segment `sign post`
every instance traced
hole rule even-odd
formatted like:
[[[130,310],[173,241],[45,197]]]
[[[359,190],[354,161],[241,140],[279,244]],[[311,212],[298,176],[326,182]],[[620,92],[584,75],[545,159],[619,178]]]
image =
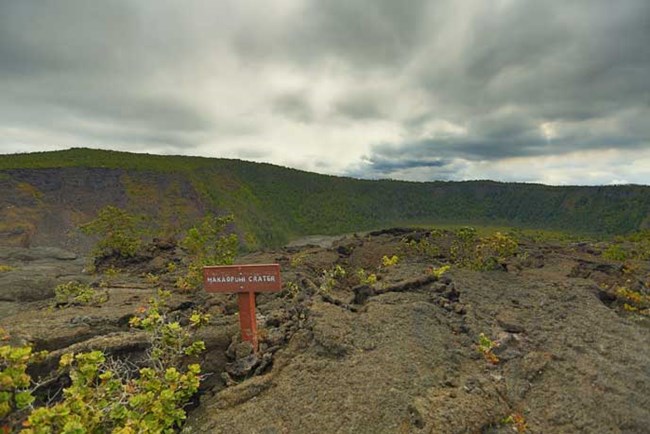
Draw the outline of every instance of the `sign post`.
[[[210,292],[237,293],[238,297],[240,324],[242,339],[251,343],[256,352],[258,345],[257,328],[255,312],[255,292],[276,292],[281,290],[280,264],[265,264],[261,265],[253,264],[250,265],[210,266],[203,267],[205,291]]]

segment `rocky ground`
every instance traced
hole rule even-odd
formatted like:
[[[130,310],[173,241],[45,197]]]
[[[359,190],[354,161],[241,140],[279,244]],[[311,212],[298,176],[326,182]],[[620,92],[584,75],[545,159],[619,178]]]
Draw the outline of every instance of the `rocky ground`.
[[[203,372],[208,373],[182,432],[190,433],[458,433],[467,432],[502,433],[517,430],[535,433],[644,433],[650,431],[650,319],[642,313],[644,300],[636,312],[628,311],[614,289],[623,285],[638,294],[648,296],[649,264],[645,262],[623,264],[604,260],[597,246],[523,242],[517,254],[487,272],[454,266],[440,277],[431,272],[449,259],[408,249],[403,240],[429,236],[421,231],[392,230],[334,239],[313,239],[277,251],[255,252],[237,259],[242,263],[281,263],[285,290],[279,293],[259,295],[257,300],[261,345],[257,354],[238,342],[237,300],[232,295],[175,293],[169,305],[179,313],[196,306],[212,314],[212,323],[200,333],[208,348],[202,357]],[[146,337],[128,327],[129,317],[155,293],[155,285],[169,285],[174,279],[163,270],[179,251],[160,245],[150,256],[109,279],[83,273],[86,261],[60,249],[0,248],[0,263],[11,267],[0,275],[0,324],[16,343],[33,342],[37,348],[50,350],[49,367],[64,352],[98,348],[117,356],[138,359],[146,347]],[[97,306],[52,307],[53,286],[76,277],[107,290],[108,300]],[[338,265],[348,273],[327,284],[322,272]],[[477,349],[481,334],[497,345],[486,355]],[[355,272],[360,268],[377,275],[377,282],[360,282]],[[382,266],[382,257],[399,256],[397,265]],[[143,276],[148,272],[162,273],[159,283]]]

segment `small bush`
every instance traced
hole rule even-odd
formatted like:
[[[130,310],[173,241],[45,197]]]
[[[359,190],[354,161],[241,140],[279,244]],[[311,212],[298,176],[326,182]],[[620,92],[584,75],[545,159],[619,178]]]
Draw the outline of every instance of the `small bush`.
[[[386,268],[396,265],[399,261],[399,257],[397,255],[393,255],[393,256],[389,258],[386,254],[382,258],[382,266]]]
[[[199,364],[189,364],[185,370],[181,368],[186,357],[198,355],[205,347],[203,341],[194,341],[192,336],[193,330],[208,323],[209,316],[195,311],[188,317],[189,327],[182,327],[179,322],[168,320],[166,302],[170,292],[160,291],[158,299],[151,299],[149,308],[142,308],[137,316],[132,317],[130,324],[146,331],[150,337],[149,357],[147,366],[139,368],[109,358],[101,351],[62,355],[60,362],[60,369],[69,371],[71,385],[63,390],[63,399],[53,405],[35,409],[28,417],[22,432],[26,434],[34,434],[60,432],[69,433],[174,433],[186,416],[184,407],[188,401],[198,390],[201,378]]]
[[[498,364],[501,360],[491,351],[499,345],[493,341],[483,333],[480,333],[479,337],[479,341],[477,347],[478,351],[482,353],[486,361],[492,364]]]
[[[95,257],[117,255],[124,257],[130,257],[135,256],[141,245],[142,231],[138,230],[137,225],[139,219],[122,209],[109,205],[99,211],[98,216],[93,220],[85,224],[80,227],[81,231],[89,235],[98,235],[100,238],[95,249]]]
[[[98,304],[107,301],[108,296],[106,291],[97,291],[87,284],[75,281],[71,281],[66,283],[57,285],[54,291],[55,293],[55,301],[57,305],[75,305]]]
[[[336,287],[339,280],[345,277],[347,273],[344,268],[337,264],[336,266],[328,270],[324,270],[322,274],[320,288],[319,286],[319,291],[326,294]]]
[[[431,274],[432,274],[438,279],[440,279],[446,272],[450,270],[451,266],[449,265],[444,265],[437,268],[432,268],[431,270]]]
[[[513,413],[503,419],[502,419],[501,423],[505,425],[511,425],[516,433],[525,433],[528,429],[527,423],[522,413]]]
[[[377,282],[377,278],[376,274],[367,272],[363,269],[359,269],[356,274],[359,280],[359,283],[363,285],[369,285],[371,286],[376,284]]]
[[[485,270],[497,268],[500,264],[516,254],[518,247],[518,243],[515,239],[508,235],[497,232],[494,234],[486,237],[480,238],[474,249],[474,255],[469,261],[471,267],[481,270]]]
[[[625,261],[628,256],[623,248],[620,244],[612,244],[605,249],[602,254],[603,258],[608,259],[606,260]]]
[[[16,347],[8,345],[0,346],[0,420],[8,420],[10,414],[24,411],[30,408],[35,399],[31,386],[32,384],[30,375],[26,373],[28,365],[41,360],[47,355],[46,351],[34,353],[31,346],[22,346]],[[0,424],[0,432],[4,429]]]
[[[233,220],[233,216],[217,217],[211,215],[206,217],[197,225],[188,230],[186,237],[181,242],[181,247],[187,251],[190,259],[186,274],[177,280],[176,285],[179,289],[187,291],[195,290],[201,287],[203,280],[202,270],[204,266],[215,265],[229,265],[233,263],[239,246],[239,241],[236,234],[226,234],[227,227]]]

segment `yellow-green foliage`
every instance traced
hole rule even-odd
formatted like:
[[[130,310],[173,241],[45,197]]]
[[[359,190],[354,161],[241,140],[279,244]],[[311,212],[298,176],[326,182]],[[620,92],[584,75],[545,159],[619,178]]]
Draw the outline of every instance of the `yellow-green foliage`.
[[[324,293],[327,293],[333,289],[336,285],[339,279],[344,278],[347,274],[344,268],[337,264],[337,265],[332,268],[328,270],[324,270],[322,274],[321,283],[319,290]]]
[[[75,281],[70,281],[66,283],[57,285],[54,291],[55,293],[55,301],[58,305],[89,304],[96,304],[105,302],[108,298],[106,291],[97,291],[87,284]]]
[[[296,298],[299,294],[300,293],[300,289],[297,283],[290,281],[285,283],[285,292],[288,297],[292,299]]]
[[[183,357],[198,354],[205,348],[202,341],[191,342],[192,338],[192,330],[202,327],[209,322],[210,316],[199,312],[193,312],[189,319],[190,329],[184,328],[176,321],[169,321],[166,312],[166,303],[170,295],[169,291],[158,290],[158,298],[150,300],[149,308],[142,310],[139,315],[131,318],[130,325],[148,331],[150,338],[150,356],[152,364],[160,367],[178,365]]]
[[[626,252],[621,245],[617,244],[612,244],[605,249],[602,254],[603,258],[610,260],[620,261],[624,261],[628,258]]]
[[[130,257],[135,255],[140,247],[142,242],[141,238],[142,232],[137,229],[138,218],[117,207],[109,205],[99,211],[98,216],[93,220],[81,226],[80,229],[86,234],[99,236],[100,238],[95,249],[95,255],[97,256],[117,254],[123,257]]]
[[[166,264],[166,271],[169,273],[173,273],[177,270],[177,266],[175,262],[174,262],[171,261]]]
[[[216,265],[227,265],[232,264],[237,253],[239,242],[237,235],[226,233],[227,226],[234,220],[232,216],[217,217],[210,215],[204,218],[200,223],[189,229],[186,236],[181,242],[181,247],[187,251],[191,261],[188,267],[186,275],[179,278],[176,283],[177,287],[183,290],[194,290],[199,288],[203,282],[202,272],[203,266]]]
[[[624,237],[618,237],[604,250],[602,254],[605,259],[620,261],[631,260],[650,260],[650,229],[646,229],[644,230],[638,231]]]
[[[482,353],[486,361],[493,364],[498,364],[500,360],[493,352],[492,350],[498,346],[498,344],[492,340],[483,333],[480,333],[479,337],[479,341],[477,347],[478,351]]]
[[[24,346],[16,347],[8,345],[0,346],[0,420],[4,419],[14,412],[25,410],[30,408],[35,399],[32,393],[31,386],[31,377],[26,372],[28,365],[37,361],[41,360],[46,356],[47,352],[42,352],[34,353],[31,346]],[[0,432],[4,428],[0,424]]]
[[[431,273],[438,279],[439,279],[452,267],[449,265],[444,265],[439,267],[431,269]]]
[[[161,372],[151,368],[142,368],[134,378],[120,377],[119,371],[112,371],[102,351],[93,351],[88,353],[68,354],[62,357],[60,364],[61,368],[70,368],[70,376],[72,384],[63,391],[63,400],[53,406],[36,408],[28,417],[23,434],[104,432],[125,433],[173,433],[186,417],[183,405],[197,392],[200,382],[200,365],[190,364],[184,373],[173,367],[168,367]]]
[[[623,286],[616,287],[615,293],[617,297],[623,304],[623,309],[627,311],[644,315],[650,315],[650,296],[630,289]]]
[[[520,433],[525,433],[528,428],[527,423],[524,416],[520,413],[513,413],[501,420],[501,423],[505,425],[511,425],[515,432]]]
[[[440,247],[432,243],[428,239],[424,238],[418,241],[412,240],[406,243],[407,247],[418,255],[433,258],[438,256],[442,253]]]
[[[359,269],[357,272],[357,276],[359,279],[359,283],[363,285],[369,285],[371,286],[376,284],[377,282],[377,278],[376,274],[367,272],[363,269]]]
[[[399,258],[396,254],[391,257],[386,256],[388,255],[384,255],[382,258],[382,265],[387,268],[395,265],[399,262]]]
[[[517,241],[509,235],[498,232],[490,236],[482,237],[476,245],[473,261],[474,267],[480,269],[489,269],[494,268],[497,264],[506,260],[516,254],[518,247]]]
[[[496,268],[500,263],[516,254],[518,247],[518,243],[512,236],[498,232],[482,237],[478,237],[476,229],[468,227],[456,231],[456,238],[452,241],[450,249],[450,258],[452,262],[462,266],[479,270],[487,270]]]
[[[189,329],[181,326],[178,322],[168,320],[165,302],[170,293],[160,291],[158,299],[153,299],[148,308],[142,308],[139,315],[132,318],[131,325],[143,329],[149,333],[151,346],[149,363],[135,372],[126,365],[110,359],[101,351],[63,355],[60,360],[60,369],[69,371],[71,384],[63,390],[63,399],[53,405],[35,409],[28,417],[21,432],[25,434],[56,433],[60,432],[71,433],[174,433],[186,417],[184,407],[187,402],[198,390],[201,378],[199,364],[190,364],[184,369],[180,368],[185,357],[197,355],[205,348],[204,342],[192,340],[192,330],[205,325],[210,317],[195,311],[189,318]]]
[[[306,255],[303,253],[299,253],[297,254],[292,256],[290,261],[290,265],[295,268],[296,267],[300,266],[304,261]]]
[[[15,268],[13,267],[8,265],[2,264],[0,264],[0,273],[3,273],[11,271]]]

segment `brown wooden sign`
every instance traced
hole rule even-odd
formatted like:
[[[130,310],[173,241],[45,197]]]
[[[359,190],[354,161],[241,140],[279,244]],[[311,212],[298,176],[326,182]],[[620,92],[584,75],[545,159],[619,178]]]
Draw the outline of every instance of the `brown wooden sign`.
[[[238,299],[241,334],[243,340],[250,342],[256,352],[258,343],[255,309],[255,292],[273,292],[280,291],[282,287],[281,282],[280,268],[279,264],[251,264],[249,265],[214,266],[206,266],[203,270],[205,291],[213,292],[238,293]]]
[[[204,282],[206,291],[211,292],[226,292],[230,293],[243,292],[275,292],[281,290],[281,283],[280,268],[279,264],[265,264],[261,265],[253,264],[248,265],[214,266],[204,267]]]

